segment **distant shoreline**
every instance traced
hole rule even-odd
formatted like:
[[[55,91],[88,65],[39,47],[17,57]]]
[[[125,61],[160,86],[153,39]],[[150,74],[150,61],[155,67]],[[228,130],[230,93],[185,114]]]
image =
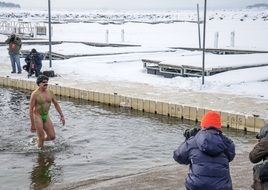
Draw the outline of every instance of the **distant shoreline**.
[[[22,7],[18,4],[7,2],[1,2],[0,0],[0,8],[20,8]]]

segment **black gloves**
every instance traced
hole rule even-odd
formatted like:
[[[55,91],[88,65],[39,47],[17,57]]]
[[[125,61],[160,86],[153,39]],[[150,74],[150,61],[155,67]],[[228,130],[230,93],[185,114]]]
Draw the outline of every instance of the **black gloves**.
[[[193,128],[191,129],[186,129],[183,134],[186,139],[186,140],[190,138],[191,136],[195,136],[198,132],[200,129],[201,128]]]

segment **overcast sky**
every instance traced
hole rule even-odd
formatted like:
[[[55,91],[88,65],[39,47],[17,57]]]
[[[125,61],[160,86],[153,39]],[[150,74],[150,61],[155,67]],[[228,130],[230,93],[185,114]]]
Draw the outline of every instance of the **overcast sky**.
[[[106,9],[129,10],[139,10],[143,9],[162,10],[167,10],[190,9],[195,9],[198,2],[202,7],[205,0],[50,0],[52,8],[57,9],[94,9],[99,10]],[[244,8],[248,5],[251,5],[257,3],[268,3],[268,0],[207,0],[208,8],[226,9],[231,8]],[[10,2],[20,4],[22,8],[41,8],[46,9],[47,7],[48,0],[3,0],[6,2]]]

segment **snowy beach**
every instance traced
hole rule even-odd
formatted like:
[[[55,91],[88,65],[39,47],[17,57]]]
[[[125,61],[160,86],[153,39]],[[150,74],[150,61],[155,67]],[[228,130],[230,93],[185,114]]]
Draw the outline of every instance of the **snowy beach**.
[[[255,116],[268,120],[268,66],[233,70],[205,77],[205,85],[201,84],[201,77],[184,77],[166,78],[162,76],[148,74],[141,59],[157,60],[164,63],[176,65],[182,63],[200,67],[202,63],[202,52],[198,51],[175,50],[169,47],[198,47],[198,37],[195,11],[151,12],[132,11],[128,12],[100,11],[85,12],[53,11],[53,30],[52,41],[64,42],[52,46],[52,52],[74,57],[61,60],[53,60],[51,69],[48,60],[44,60],[42,70],[54,70],[57,76],[49,79],[49,84],[57,84],[73,88],[165,102],[250,116]],[[67,117],[66,127],[60,127],[57,118],[53,118],[58,136],[54,146],[47,147],[50,154],[41,155],[30,152],[28,145],[29,133],[27,111],[27,96],[24,92],[2,88],[0,94],[3,99],[1,116],[4,124],[3,128],[8,139],[0,137],[1,143],[0,150],[4,152],[0,159],[8,165],[2,165],[0,176],[6,188],[16,189],[19,182],[22,188],[41,188],[45,187],[53,189],[125,189],[129,187],[133,189],[183,189],[184,178],[188,168],[175,165],[171,155],[175,147],[184,140],[182,135],[183,129],[193,127],[195,123],[184,120],[182,123],[174,118],[158,116],[117,107],[96,104],[91,102],[76,102],[60,100]],[[213,49],[215,33],[219,34],[218,48],[268,51],[268,10],[257,9],[251,10],[220,10],[208,12],[207,38],[206,47]],[[234,129],[223,128],[224,132],[233,139],[237,147],[237,156],[231,164],[231,172],[234,189],[248,189],[252,181],[252,166],[248,159],[248,154],[255,142],[255,134]],[[221,55],[206,53],[206,68],[263,64],[268,64],[268,53]],[[47,12],[20,10],[14,13],[7,10],[0,13],[0,21],[28,21],[33,24],[47,19]],[[25,70],[22,74],[11,74],[11,67],[6,45],[2,44],[0,48],[0,76],[35,81],[35,77],[28,78]],[[23,39],[22,51],[34,48],[43,53],[48,51],[48,45],[27,45],[26,41],[35,41]],[[113,47],[106,44],[139,45],[134,47]],[[45,182],[39,181],[43,171],[47,171],[48,177]],[[108,46],[98,47],[84,44],[91,42],[100,43]],[[235,32],[234,47],[231,47],[231,32]],[[4,42],[7,36],[0,33],[0,42]],[[38,36],[40,41],[48,41],[47,36]],[[13,119],[17,128],[9,125]],[[16,181],[11,179],[14,174],[18,176]],[[23,160],[26,166],[20,166]],[[21,65],[25,64],[21,57]],[[15,128],[18,135],[14,135]],[[27,138],[20,139],[22,135]],[[121,37],[124,30],[124,38]]]
[[[176,77],[171,79],[160,76],[147,74],[143,66],[142,59],[151,59],[171,63],[182,62],[202,66],[202,53],[197,51],[192,52],[183,50],[171,51],[170,47],[198,47],[198,37],[196,19],[196,11],[166,12],[155,12],[151,13],[137,12],[128,13],[100,12],[87,13],[83,12],[75,13],[56,11],[52,15],[53,21],[61,21],[61,24],[53,24],[53,41],[65,41],[65,43],[52,46],[52,52],[68,55],[74,55],[91,54],[100,56],[93,56],[79,57],[62,60],[53,60],[53,67],[49,69],[49,61],[43,61],[43,70],[53,69],[59,77],[53,78],[51,82],[62,84],[69,84],[75,86],[79,83],[81,88],[90,88],[102,90],[107,89],[110,93],[120,92],[119,88],[127,89],[140,88],[151,89],[151,92],[145,92],[145,96],[149,94],[157,100],[160,91],[170,92],[173,96],[169,99],[175,98],[177,92],[181,92],[193,94],[203,94],[228,97],[222,101],[232,101],[232,97],[245,98],[244,103],[254,101],[262,105],[260,111],[255,106],[241,111],[239,107],[232,110],[236,112],[250,115],[255,114],[267,118],[265,102],[267,103],[268,93],[268,79],[267,74],[268,66],[235,70],[205,77],[205,84],[201,85],[201,78],[193,77]],[[207,35],[206,48],[213,48],[215,31],[219,33],[218,48],[226,48],[248,50],[268,50],[268,23],[266,19],[268,14],[267,10],[221,10],[208,12]],[[204,67],[234,65],[268,64],[268,54],[218,55],[207,53],[206,57],[207,63]],[[2,13],[2,19],[7,18],[14,20],[18,19],[35,22],[44,20],[47,15],[46,11],[40,12],[29,12],[20,10],[12,19],[7,11]],[[2,76],[10,75],[10,63],[6,46],[0,46],[1,66],[0,72]],[[74,42],[91,42],[106,43],[107,37],[105,33],[109,30],[108,43],[141,45],[137,47],[96,47]],[[194,100],[183,100],[182,104],[196,106],[207,104],[206,108],[228,111],[232,111],[228,108],[221,107],[221,103],[211,106],[211,102],[205,103],[200,97],[196,99],[202,103],[196,105]],[[48,52],[48,45],[23,45],[22,50],[30,50],[34,48],[41,52]],[[235,42],[234,47],[230,47],[231,32],[235,32]],[[21,75],[11,75],[16,78],[26,78],[26,72]],[[115,24],[111,21],[124,19],[128,21]],[[164,22],[156,24],[147,24],[148,20]],[[0,34],[0,41],[4,41],[7,36]],[[124,29],[124,40],[122,42],[121,33]],[[192,21],[190,22],[174,22],[177,20]],[[106,20],[105,24],[99,21]],[[25,60],[21,59],[22,66]]]

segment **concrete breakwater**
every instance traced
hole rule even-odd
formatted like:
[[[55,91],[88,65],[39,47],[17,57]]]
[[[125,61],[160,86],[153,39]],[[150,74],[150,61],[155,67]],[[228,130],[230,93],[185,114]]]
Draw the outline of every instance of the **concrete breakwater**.
[[[170,102],[156,101],[149,98],[144,99],[142,98],[137,98],[134,96],[126,96],[115,93],[108,93],[95,91],[76,88],[60,85],[54,84],[50,84],[49,87],[56,95],[61,96],[79,99],[107,104],[113,106],[118,106],[125,107],[131,109],[173,117],[199,122],[204,114],[209,110],[207,108],[197,107],[193,107],[185,105],[175,104]],[[214,110],[220,112],[223,126],[241,130],[255,132],[259,132],[260,128],[267,122],[265,119],[261,118],[257,115],[248,116],[246,115],[233,113],[229,112],[225,112],[220,110]],[[0,77],[0,86],[9,87],[20,89],[29,90],[33,90],[37,87],[35,82],[27,80],[19,79],[14,79],[10,77]]]

